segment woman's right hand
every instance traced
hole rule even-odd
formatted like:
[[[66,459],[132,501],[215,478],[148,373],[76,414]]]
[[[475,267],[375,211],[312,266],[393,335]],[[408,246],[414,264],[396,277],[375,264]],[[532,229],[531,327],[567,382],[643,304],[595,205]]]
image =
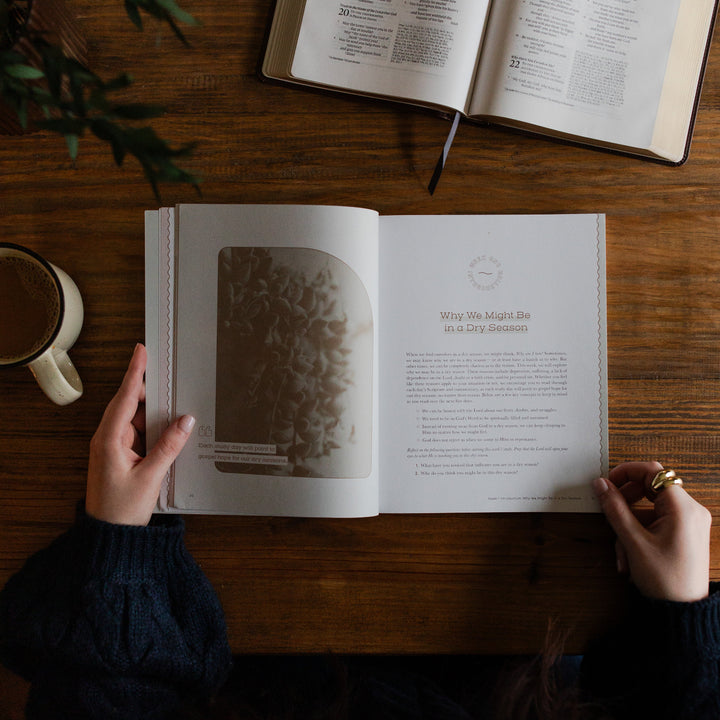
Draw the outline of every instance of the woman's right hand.
[[[602,509],[618,538],[617,551],[619,571],[627,572],[639,591],[648,597],[683,602],[693,602],[707,597],[709,590],[710,533],[712,517],[709,511],[695,500],[680,486],[671,486],[661,491],[654,501],[654,511],[647,522],[640,523],[630,506],[646,495],[652,479],[664,468],[657,462],[632,462],[622,464],[611,470],[607,479],[599,478],[594,481],[594,488]]]

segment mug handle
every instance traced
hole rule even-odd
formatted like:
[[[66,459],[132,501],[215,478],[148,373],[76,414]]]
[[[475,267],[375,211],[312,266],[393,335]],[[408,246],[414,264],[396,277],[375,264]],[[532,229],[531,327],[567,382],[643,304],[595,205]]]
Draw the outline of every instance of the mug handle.
[[[51,348],[28,365],[44,393],[54,402],[59,405],[66,405],[72,403],[82,395],[83,389],[82,383],[78,373],[65,350]]]

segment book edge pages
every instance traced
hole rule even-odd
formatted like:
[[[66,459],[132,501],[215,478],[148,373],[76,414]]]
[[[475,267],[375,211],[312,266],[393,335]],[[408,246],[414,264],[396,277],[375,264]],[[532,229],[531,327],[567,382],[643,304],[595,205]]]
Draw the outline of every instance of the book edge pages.
[[[674,164],[680,164],[687,158],[692,137],[693,129],[717,12],[718,0],[702,0],[703,10],[697,10],[698,0],[683,0],[678,13],[678,18],[670,52],[666,77],[658,108],[651,149],[656,155],[669,158]],[[688,56],[692,63],[688,72],[685,67]]]
[[[146,212],[145,244],[146,310],[146,343],[148,355],[148,364],[146,376],[147,447],[153,447],[163,431],[170,423],[173,416],[172,387],[173,366],[174,266],[174,210],[170,208],[161,208],[157,211]],[[156,512],[172,512],[172,491],[175,466],[171,467],[161,483]]]

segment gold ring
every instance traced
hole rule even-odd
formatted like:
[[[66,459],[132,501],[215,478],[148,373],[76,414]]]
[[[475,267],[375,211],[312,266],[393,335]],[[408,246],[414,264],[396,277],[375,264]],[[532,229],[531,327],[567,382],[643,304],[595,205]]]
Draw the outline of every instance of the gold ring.
[[[651,482],[650,489],[651,499],[655,499],[661,491],[673,485],[682,486],[684,481],[679,477],[677,475],[674,470],[664,470],[657,473]]]

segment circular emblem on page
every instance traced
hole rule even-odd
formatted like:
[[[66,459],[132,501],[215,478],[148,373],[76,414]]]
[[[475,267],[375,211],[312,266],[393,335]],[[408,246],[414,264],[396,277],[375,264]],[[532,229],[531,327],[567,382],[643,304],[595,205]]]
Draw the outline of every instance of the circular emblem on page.
[[[467,273],[469,282],[478,290],[491,290],[498,286],[502,280],[503,276],[503,271],[501,263],[494,257],[486,255],[475,257],[469,264]]]

